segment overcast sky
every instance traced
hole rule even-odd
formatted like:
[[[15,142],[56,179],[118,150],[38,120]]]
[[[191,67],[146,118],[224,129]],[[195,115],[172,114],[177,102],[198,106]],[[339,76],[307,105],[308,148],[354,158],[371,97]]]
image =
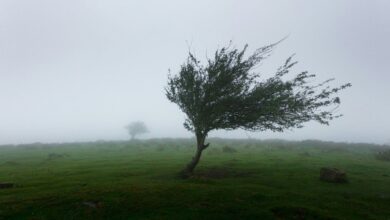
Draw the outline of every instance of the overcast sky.
[[[358,0],[255,1],[235,0],[192,1],[178,0],[173,1],[85,0],[0,0],[0,143],[60,142],[128,139],[124,126],[132,120],[142,120],[148,125],[150,133],[144,137],[188,137],[192,135],[181,126],[185,117],[176,105],[167,100],[164,93],[169,67],[175,74],[186,57],[189,46],[200,58],[233,40],[235,47],[242,47],[245,43],[249,43],[249,51],[276,41],[288,35],[288,39],[278,46],[271,57],[258,70],[266,75],[271,73],[293,52],[300,64],[294,69],[297,73],[304,70],[317,74],[319,80],[336,77],[336,85],[349,82],[354,86],[340,93],[342,104],[339,110],[345,117],[333,121],[330,126],[322,126],[316,123],[307,123],[303,129],[289,131],[282,133],[264,132],[224,131],[212,132],[211,136],[242,138],[318,139],[336,141],[390,143],[390,75],[389,71],[390,33],[390,1]]]

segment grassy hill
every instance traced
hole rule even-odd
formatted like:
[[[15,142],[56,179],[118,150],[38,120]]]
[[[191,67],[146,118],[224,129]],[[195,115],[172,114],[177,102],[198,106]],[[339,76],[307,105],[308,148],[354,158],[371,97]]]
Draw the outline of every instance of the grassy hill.
[[[0,219],[390,219],[390,162],[376,159],[375,155],[387,146],[363,144],[352,144],[312,141],[290,142],[279,140],[237,140],[211,139],[211,146],[205,152],[194,177],[184,180],[176,177],[177,172],[190,160],[194,151],[194,140],[186,139],[150,139],[152,140],[125,142],[101,142],[61,144],[36,144],[0,147],[0,182],[14,182],[16,187],[8,189],[0,189]],[[328,183],[319,180],[319,171],[321,167],[335,167],[346,171],[349,182],[344,184]]]

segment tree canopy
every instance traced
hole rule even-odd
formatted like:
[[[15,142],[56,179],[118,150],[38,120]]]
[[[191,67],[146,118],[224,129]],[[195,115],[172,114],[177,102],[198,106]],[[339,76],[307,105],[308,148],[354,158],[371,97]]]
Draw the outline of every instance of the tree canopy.
[[[321,83],[313,84],[311,82],[315,75],[304,71],[296,74],[289,78],[285,77],[297,63],[291,55],[275,72],[272,77],[261,79],[260,74],[255,68],[267,58],[278,42],[255,50],[251,55],[245,57],[248,47],[247,45],[241,50],[228,46],[217,50],[212,58],[208,58],[204,66],[190,51],[186,61],[181,67],[178,75],[169,75],[166,90],[166,96],[172,102],[178,105],[187,117],[184,123],[185,128],[195,133],[198,143],[198,150],[203,151],[208,145],[203,144],[209,131],[221,129],[229,130],[239,128],[253,131],[257,130],[261,131],[269,130],[282,132],[286,129],[303,127],[303,123],[314,120],[322,124],[328,124],[332,119],[342,116],[334,111],[340,103],[340,99],[336,94],[341,90],[352,85],[348,83],[337,87],[328,86],[333,79],[329,79]]]
[[[126,128],[128,131],[130,135],[132,140],[135,139],[136,135],[137,135],[149,132],[149,131],[144,122],[140,121],[135,121],[126,126]]]

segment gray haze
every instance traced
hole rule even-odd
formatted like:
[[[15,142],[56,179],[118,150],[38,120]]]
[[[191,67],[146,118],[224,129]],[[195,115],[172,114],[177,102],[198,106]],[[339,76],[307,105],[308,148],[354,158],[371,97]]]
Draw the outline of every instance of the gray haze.
[[[100,139],[113,140],[129,138],[124,126],[134,120],[142,120],[148,125],[150,133],[144,137],[188,137],[192,135],[181,126],[185,117],[178,107],[167,100],[164,91],[169,67],[174,74],[186,57],[189,46],[201,58],[233,39],[234,46],[241,47],[246,43],[253,49],[276,41],[288,35],[288,39],[278,46],[273,55],[259,70],[267,76],[291,54],[296,53],[296,59],[300,62],[295,71],[308,70],[323,79],[335,77],[337,83],[351,82],[353,87],[340,93],[342,104],[339,111],[345,115],[328,126],[308,122],[303,129],[277,133],[268,132],[222,131],[212,132],[211,136],[243,138],[319,139],[337,141],[370,142],[382,143],[390,141],[390,77],[389,73],[390,31],[390,1],[357,0],[343,1],[339,0],[275,1],[232,1],[228,0],[198,1],[138,1],[118,0],[114,1],[92,0],[0,0],[0,143],[53,142],[87,141]]]

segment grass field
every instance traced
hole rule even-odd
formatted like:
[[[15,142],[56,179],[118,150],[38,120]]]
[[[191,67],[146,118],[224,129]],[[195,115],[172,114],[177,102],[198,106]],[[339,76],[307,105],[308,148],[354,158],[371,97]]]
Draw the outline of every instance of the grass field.
[[[291,142],[280,141],[234,140],[212,139],[210,148],[205,151],[195,176],[189,179],[180,179],[176,177],[177,172],[189,161],[193,154],[195,141],[188,139],[153,139],[144,141],[122,142],[104,142],[61,144],[37,144],[0,147],[0,182],[12,182],[16,184],[14,188],[0,190],[0,219],[390,219],[390,162],[375,159],[375,154],[386,147],[376,145],[331,143],[315,141]],[[339,184],[319,181],[319,169],[324,166],[341,168],[347,172],[349,183]],[[233,147],[237,152],[225,152],[221,149],[225,146]]]

